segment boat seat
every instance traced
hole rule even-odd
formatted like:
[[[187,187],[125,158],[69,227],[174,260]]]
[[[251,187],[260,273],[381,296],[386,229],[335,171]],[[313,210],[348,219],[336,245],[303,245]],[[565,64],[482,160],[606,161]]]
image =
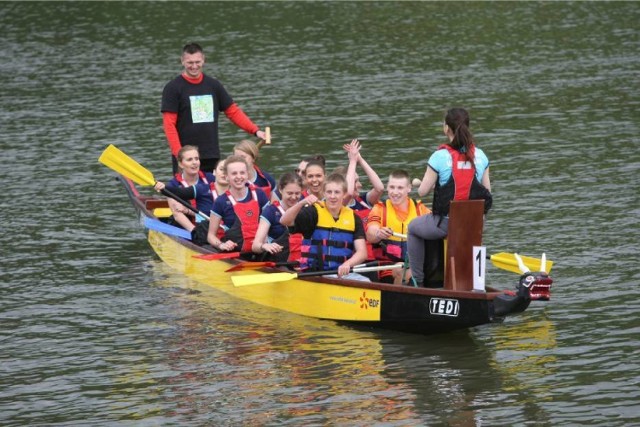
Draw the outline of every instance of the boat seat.
[[[150,199],[145,200],[145,207],[147,210],[152,211],[157,208],[168,208],[168,203],[166,199],[152,198],[148,198]]]
[[[452,201],[450,206],[445,260],[444,289],[460,291],[473,291],[473,246],[480,246],[482,242],[484,206],[484,200],[461,200],[459,201]]]

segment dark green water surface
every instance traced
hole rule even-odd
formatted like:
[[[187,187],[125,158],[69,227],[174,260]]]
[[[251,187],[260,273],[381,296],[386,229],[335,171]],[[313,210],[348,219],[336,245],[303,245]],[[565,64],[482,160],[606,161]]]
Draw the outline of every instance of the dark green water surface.
[[[635,2],[594,3],[252,2],[1,2],[0,7],[0,168],[4,194],[0,200],[0,425],[385,425],[592,425],[623,426],[640,424],[640,256],[640,177],[640,4]],[[542,252],[555,261],[553,298],[501,323],[450,335],[425,337],[381,331],[355,331],[333,323],[284,314],[237,300],[193,282],[166,267],[153,254],[113,173],[96,161],[106,145],[114,143],[162,179],[170,178],[169,151],[162,131],[159,104],[163,85],[180,71],[179,56],[182,45],[191,40],[200,42],[208,53],[205,71],[221,79],[236,101],[256,123],[272,127],[273,145],[263,150],[260,164],[275,176],[292,169],[307,154],[324,153],[331,168],[347,163],[342,144],[358,136],[366,159],[382,177],[400,166],[421,177],[429,155],[442,141],[443,110],[463,105],[472,112],[472,130],[490,159],[495,206],[488,218],[484,241],[490,253],[506,251],[539,257]],[[246,135],[222,116],[220,135],[224,153]],[[512,288],[518,277],[492,269],[489,279],[497,287]]]

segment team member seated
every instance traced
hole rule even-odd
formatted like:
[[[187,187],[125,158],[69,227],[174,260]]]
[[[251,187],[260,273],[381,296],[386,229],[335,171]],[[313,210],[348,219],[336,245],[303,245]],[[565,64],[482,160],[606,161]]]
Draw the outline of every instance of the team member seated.
[[[214,175],[215,182],[209,182],[211,174],[199,171],[198,181],[192,185],[193,178],[183,172],[180,176],[176,176],[167,186],[159,180],[154,186],[156,191],[162,192],[165,188],[178,197],[185,201],[190,201],[194,208],[205,215],[209,213],[217,197],[229,188],[224,171],[224,162],[222,161],[217,164]],[[172,211],[172,217],[168,223],[176,223],[191,231],[193,244],[206,245],[209,225],[209,221],[198,215],[175,200],[169,198],[168,203]],[[179,223],[173,218],[177,217],[193,218],[190,223]],[[224,231],[220,226],[218,232],[219,237],[223,237]],[[188,147],[187,151],[191,150],[194,146],[184,146]],[[177,158],[182,156],[180,151]],[[192,221],[196,221],[194,227]],[[181,213],[176,215],[177,211]]]
[[[302,189],[302,179],[297,175],[291,172],[285,174],[279,179],[278,188],[281,195],[281,201],[274,201],[263,210],[258,228],[252,247],[253,252],[259,254],[264,253],[264,261],[272,261],[279,262],[299,260],[302,240],[302,235],[298,233],[289,233],[288,229],[280,223],[280,218],[289,208],[300,201]]]
[[[373,205],[380,201],[381,196],[384,192],[384,185],[375,171],[364,159],[361,154],[361,145],[358,139],[353,139],[350,144],[346,144],[342,147],[348,152],[349,164],[345,176],[347,181],[348,191],[345,201],[366,223],[367,217]],[[373,188],[367,191],[363,191],[363,188],[356,170],[359,164],[367,176]]]
[[[193,187],[195,198],[191,200],[191,205],[198,210],[205,213],[209,212],[213,205],[213,201],[211,189],[215,181],[215,176],[208,172],[204,172],[200,171],[200,164],[199,151],[196,146],[187,145],[178,150],[177,157],[179,171],[167,184],[167,188],[170,192],[172,189]],[[173,221],[186,230],[191,231],[196,227],[196,223],[206,219],[199,216],[196,216],[194,212],[173,199],[168,199],[168,203],[173,216]]]
[[[409,199],[411,184],[408,172],[401,170],[396,170],[390,174],[386,189],[388,200],[377,203],[370,212],[367,227],[367,240],[373,244],[373,252],[376,260],[384,261],[403,262],[407,261],[407,247],[406,238],[395,235],[393,233],[406,235],[409,224],[414,218],[429,213],[429,209],[424,206],[421,201]],[[400,284],[409,280],[410,275],[408,270],[404,277],[401,270],[380,271],[379,278],[381,282]]]
[[[367,228],[368,215],[371,211],[372,206],[378,202],[384,191],[384,185],[375,171],[364,159],[361,154],[361,146],[359,140],[353,139],[350,144],[344,144],[343,149],[348,152],[349,163],[345,173],[348,188],[344,203],[348,207],[352,208],[363,221],[366,232]],[[359,164],[365,172],[373,188],[367,191],[362,190],[363,187],[356,170]],[[375,258],[371,243],[367,241],[367,259],[371,260]]]
[[[344,176],[337,174],[331,174],[324,183],[324,193],[325,201],[320,202],[315,195],[311,195],[289,208],[281,218],[281,224],[288,226],[293,226],[293,232],[299,232],[303,234],[301,269],[319,271],[338,270],[337,277],[355,280],[370,281],[364,276],[350,271],[353,267],[365,261],[367,256],[364,227],[360,218],[355,214],[353,210],[343,205],[343,200],[347,190],[347,186]]]
[[[276,181],[270,174],[260,169],[256,163],[259,155],[259,150],[256,144],[249,140],[243,140],[234,146],[233,154],[244,158],[248,165],[248,182],[264,191],[267,196],[272,200],[277,200],[276,196],[272,194],[276,188]]]
[[[307,163],[304,173],[303,185],[307,188],[303,189],[302,196],[306,197],[313,194],[318,200],[322,200],[324,196],[325,168],[324,163],[318,160],[312,160]]]
[[[244,158],[237,156],[229,156],[223,164],[229,185],[229,189],[217,198],[211,211],[210,222],[207,239],[209,244],[221,251],[228,251],[238,250],[246,253],[251,251],[252,244],[258,227],[259,218],[262,210],[268,203],[268,198],[262,190],[247,182],[248,176],[248,166]],[[221,223],[224,224],[225,233],[222,239],[218,237],[217,230]]]
[[[443,125],[443,131],[449,142],[440,146],[429,158],[424,176],[418,190],[418,195],[423,196],[434,190],[432,207],[433,213],[419,217],[410,224],[408,231],[408,251],[413,278],[418,286],[424,286],[425,241],[444,239],[448,233],[448,217],[451,200],[485,200],[485,213],[491,208],[492,200],[489,172],[489,160],[484,152],[475,145],[475,140],[469,128],[470,120],[468,112],[462,108],[453,108],[447,111]]]
[[[295,168],[295,173],[300,176],[303,180],[303,186],[304,184],[304,174],[307,164],[312,161],[320,162],[323,168],[327,167],[326,166],[326,161],[325,157],[317,153],[316,155],[304,158],[305,159],[301,160],[297,168]]]

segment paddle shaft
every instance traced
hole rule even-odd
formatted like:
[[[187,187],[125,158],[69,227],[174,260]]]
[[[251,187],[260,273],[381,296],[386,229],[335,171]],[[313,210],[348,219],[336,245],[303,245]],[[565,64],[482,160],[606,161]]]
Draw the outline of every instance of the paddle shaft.
[[[152,173],[112,144],[104,150],[99,159],[99,161],[109,168],[142,186],[154,186],[157,182]],[[162,194],[175,200],[192,211],[206,219],[210,219],[207,215],[199,211],[190,204],[166,188],[161,191]]]
[[[234,286],[246,286],[264,284],[271,284],[289,281],[297,278],[313,276],[321,276],[334,274],[338,274],[338,270],[330,270],[328,271],[321,271],[294,273],[284,272],[264,273],[253,275],[233,275],[231,278]],[[392,264],[392,265],[369,267],[354,267],[349,271],[358,273],[374,271],[389,270],[402,267],[402,264]]]
[[[402,267],[402,264],[390,264],[392,265],[376,266],[372,266],[354,267],[349,271],[354,273],[366,272],[381,271],[393,269]],[[296,273],[297,277],[320,276],[325,275],[338,274],[339,270],[336,269],[334,270],[304,272]]]
[[[178,196],[176,195],[165,187],[166,188],[161,191],[162,194],[175,200],[193,212],[199,215],[208,220],[210,216],[208,216],[192,206],[190,203],[184,200]]]

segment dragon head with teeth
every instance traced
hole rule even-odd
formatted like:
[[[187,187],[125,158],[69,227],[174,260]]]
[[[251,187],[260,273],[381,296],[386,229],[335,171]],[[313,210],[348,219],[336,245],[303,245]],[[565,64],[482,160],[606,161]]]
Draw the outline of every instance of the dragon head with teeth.
[[[520,269],[523,274],[520,277],[517,287],[518,293],[524,292],[528,291],[531,300],[537,300],[548,301],[550,298],[550,291],[553,280],[545,270],[546,266],[546,257],[543,252],[539,271],[530,271],[526,266],[518,254],[515,254]]]
[[[553,281],[546,271],[546,257],[543,253],[539,271],[531,271],[527,268],[519,255],[515,254],[519,268],[522,273],[515,291],[505,290],[502,295],[497,296],[493,301],[494,307],[494,316],[501,317],[510,314],[524,311],[529,305],[532,300],[548,301],[550,298],[550,290]]]

